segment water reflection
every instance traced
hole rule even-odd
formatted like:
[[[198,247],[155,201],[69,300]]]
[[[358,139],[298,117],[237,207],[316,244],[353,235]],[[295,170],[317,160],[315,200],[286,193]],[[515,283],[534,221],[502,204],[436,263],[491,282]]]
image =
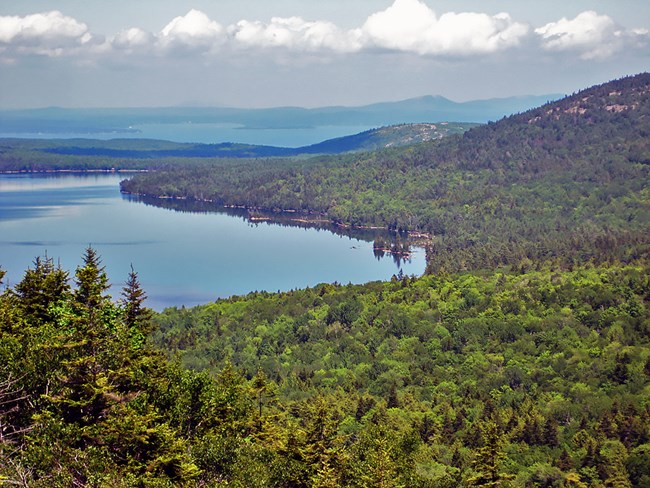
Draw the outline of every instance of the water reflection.
[[[373,254],[379,260],[390,256],[399,269],[403,264],[411,263],[411,256],[414,252],[406,234],[380,229],[358,228],[346,227],[335,224],[323,217],[303,214],[296,212],[267,212],[236,207],[225,207],[210,202],[182,199],[164,199],[123,193],[122,198],[127,201],[170,210],[183,213],[218,213],[241,219],[246,222],[253,228],[261,224],[276,226],[322,230],[341,236],[373,243]]]

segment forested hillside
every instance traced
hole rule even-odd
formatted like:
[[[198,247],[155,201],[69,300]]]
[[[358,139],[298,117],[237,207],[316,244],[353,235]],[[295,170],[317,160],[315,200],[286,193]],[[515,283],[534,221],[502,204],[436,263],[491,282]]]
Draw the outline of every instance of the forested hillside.
[[[310,425],[303,416],[306,404],[325,405],[324,459],[338,484],[356,486],[631,486],[647,486],[650,454],[650,277],[648,265],[582,269],[567,273],[550,270],[512,274],[433,276],[357,286],[320,285],[311,289],[279,294],[257,293],[187,310],[170,309],[156,318],[155,342],[165,350],[178,351],[185,366],[215,372],[233,362],[253,382],[262,372],[268,384],[258,400],[277,424],[297,429],[296,439],[277,430],[275,442],[302,446],[310,451]],[[367,470],[366,476],[388,476],[392,481],[362,483],[354,477],[355,469]]]
[[[478,124],[470,123],[450,123],[430,124],[404,124],[373,129],[356,134],[324,141],[312,145],[294,148],[226,142],[214,144],[180,143],[160,140],[140,139],[114,139],[108,140],[86,139],[0,139],[0,172],[80,171],[141,170],[154,170],[173,167],[191,167],[197,163],[221,165],[234,158],[282,158],[321,154],[336,154],[374,150],[389,147],[398,147],[426,141],[437,140],[450,135],[459,134]],[[281,164],[276,160],[265,160],[264,164]]]
[[[363,154],[289,162],[275,166],[252,162],[183,168],[138,175],[122,184],[123,191],[151,196],[185,198],[273,211],[292,210],[327,218],[339,225],[384,227],[394,231],[425,233],[431,237],[430,271],[489,268],[501,265],[518,265],[527,260],[551,260],[569,264],[588,261],[627,260],[647,253],[650,218],[648,187],[650,172],[650,76],[646,73],[593,87],[557,102],[436,142]]]
[[[37,259],[19,284],[0,295],[0,483],[9,485],[45,487],[96,486],[383,487],[532,486],[559,487],[649,486],[650,474],[650,268],[643,261],[632,265],[471,275],[409,277],[357,286],[324,285],[283,294],[256,293],[190,309],[171,309],[151,319],[135,272],[131,272],[116,302],[108,297],[108,279],[94,250],[88,249],[71,285],[66,274],[48,258]],[[172,357],[177,350],[181,363],[170,362],[144,338],[153,329],[154,343]]]

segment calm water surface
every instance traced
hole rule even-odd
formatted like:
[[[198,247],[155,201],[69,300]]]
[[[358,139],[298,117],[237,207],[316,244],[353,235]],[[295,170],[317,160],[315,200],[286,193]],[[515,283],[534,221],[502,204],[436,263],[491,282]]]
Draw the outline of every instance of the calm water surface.
[[[0,138],[24,138],[47,139],[86,138],[107,140],[116,138],[157,139],[179,142],[205,143],[209,144],[226,142],[287,147],[299,147],[315,144],[330,139],[356,134],[377,127],[373,125],[322,126],[303,128],[258,129],[242,127],[235,124],[203,123],[199,124],[183,123],[161,123],[159,124],[145,124],[133,126],[134,132],[55,133],[16,133],[0,131]]]
[[[19,281],[36,256],[47,254],[73,273],[86,247],[91,245],[98,250],[112,282],[111,295],[117,299],[132,263],[149,297],[148,305],[158,310],[170,306],[191,306],[224,297],[258,290],[277,291],[312,286],[324,282],[357,283],[388,279],[399,272],[418,275],[424,271],[425,257],[423,249],[416,249],[410,261],[397,266],[390,257],[377,260],[373,254],[372,243],[322,230],[282,226],[266,223],[252,224],[241,218],[219,213],[197,213],[179,212],[131,201],[120,194],[118,183],[125,175],[0,175],[0,267],[8,272],[4,282],[10,286]]]

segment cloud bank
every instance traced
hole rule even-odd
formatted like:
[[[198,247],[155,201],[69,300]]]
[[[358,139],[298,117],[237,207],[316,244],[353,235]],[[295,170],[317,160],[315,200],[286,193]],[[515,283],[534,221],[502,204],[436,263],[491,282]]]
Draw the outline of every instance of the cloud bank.
[[[201,52],[210,51],[218,47],[225,39],[225,30],[223,26],[212,20],[204,13],[200,11],[192,9],[184,16],[176,17],[163,28],[157,37],[157,42],[159,47],[164,50],[177,51],[197,51]]]
[[[311,52],[323,50],[329,50],[337,52],[353,52],[362,49],[357,33],[341,31],[334,23],[323,21],[306,21],[299,17],[282,18],[274,16],[270,23],[254,22],[243,20],[228,28],[230,39],[241,46],[266,48],[278,47]]]
[[[519,45],[522,39],[528,34],[529,28],[526,24],[514,22],[506,12],[493,16],[480,13],[446,13],[438,18],[433,10],[418,0],[396,0],[392,6],[385,10],[371,15],[360,30],[362,38],[366,40],[365,45],[373,45],[388,49],[413,52],[425,55],[472,55],[490,53],[510,48]]]
[[[573,19],[562,18],[556,22],[549,23],[539,28],[535,29],[535,33],[540,36],[543,49],[550,51],[576,51],[581,53],[581,57],[586,59],[595,58],[607,58],[623,48],[625,33],[617,27],[612,19],[604,15],[600,15],[593,11],[587,11],[581,13]]]
[[[244,20],[225,26],[202,12],[194,9],[171,20],[157,33],[147,32],[135,26],[107,38],[90,32],[87,25],[58,11],[40,13],[24,16],[0,16],[0,59],[15,60],[23,56],[86,56],[95,58],[130,55],[183,56],[218,56],[223,53],[247,50],[334,54],[388,51],[443,58],[454,57],[488,56],[507,51],[518,50],[535,56],[541,53],[549,55],[573,55],[582,59],[607,59],[626,49],[646,50],[650,42],[650,33],[647,28],[627,29],[617,25],[610,17],[591,11],[582,12],[573,19],[563,18],[538,27],[517,21],[506,12],[495,15],[473,12],[449,12],[439,15],[421,0],[395,0],[393,4],[384,10],[371,14],[360,27],[345,30],[330,22],[322,20],[311,21],[298,17],[274,17],[270,21]]]
[[[69,53],[81,46],[89,44],[93,38],[86,25],[73,18],[64,15],[58,11],[33,14],[24,17],[12,16],[0,16],[0,50],[11,50],[18,53],[44,55],[53,57]]]

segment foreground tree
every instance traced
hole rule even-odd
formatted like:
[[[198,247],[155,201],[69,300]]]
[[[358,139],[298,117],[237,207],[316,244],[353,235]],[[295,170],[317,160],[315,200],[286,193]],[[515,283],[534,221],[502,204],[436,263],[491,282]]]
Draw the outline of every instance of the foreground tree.
[[[101,266],[101,260],[97,253],[92,247],[87,247],[84,253],[83,260],[83,264],[76,269],[75,276],[75,282],[77,286],[74,295],[74,299],[77,310],[85,315],[88,320],[89,325],[93,324],[97,317],[101,312],[102,307],[108,303],[110,298],[106,293],[110,286],[107,275],[105,271],[105,267]]]
[[[503,482],[511,477],[501,471],[501,464],[504,457],[502,450],[504,441],[503,436],[495,422],[491,420],[487,420],[482,423],[480,427],[481,445],[475,453],[475,458],[473,462],[473,468],[476,473],[468,479],[468,486],[476,486],[495,487],[502,486]]]
[[[147,296],[140,283],[137,275],[132,265],[126,282],[122,290],[122,300],[121,300],[123,320],[129,332],[130,337],[134,345],[141,346],[144,342],[147,334],[151,332],[151,320],[152,314],[151,310],[143,306]]]
[[[76,269],[74,291],[69,290],[65,274],[48,259],[37,259],[15,291],[9,291],[0,296],[0,356],[8,370],[0,369],[0,466],[0,482],[17,483],[26,486],[159,486],[180,485],[199,476],[199,471],[189,453],[188,442],[156,406],[155,400],[171,389],[176,396],[168,401],[170,405],[178,404],[186,390],[173,387],[176,376],[160,354],[144,345],[144,331],[148,330],[148,312],[143,303],[145,297],[133,271],[129,277],[126,312],[110,300],[108,278],[97,252],[89,247],[85,252],[82,265]]]
[[[15,290],[24,316],[28,318],[35,325],[40,325],[52,319],[51,307],[61,300],[65,298],[70,291],[68,280],[68,273],[59,266],[55,266],[53,259],[47,256],[43,258],[37,257],[34,261],[34,267],[27,270],[22,280],[16,285]]]

